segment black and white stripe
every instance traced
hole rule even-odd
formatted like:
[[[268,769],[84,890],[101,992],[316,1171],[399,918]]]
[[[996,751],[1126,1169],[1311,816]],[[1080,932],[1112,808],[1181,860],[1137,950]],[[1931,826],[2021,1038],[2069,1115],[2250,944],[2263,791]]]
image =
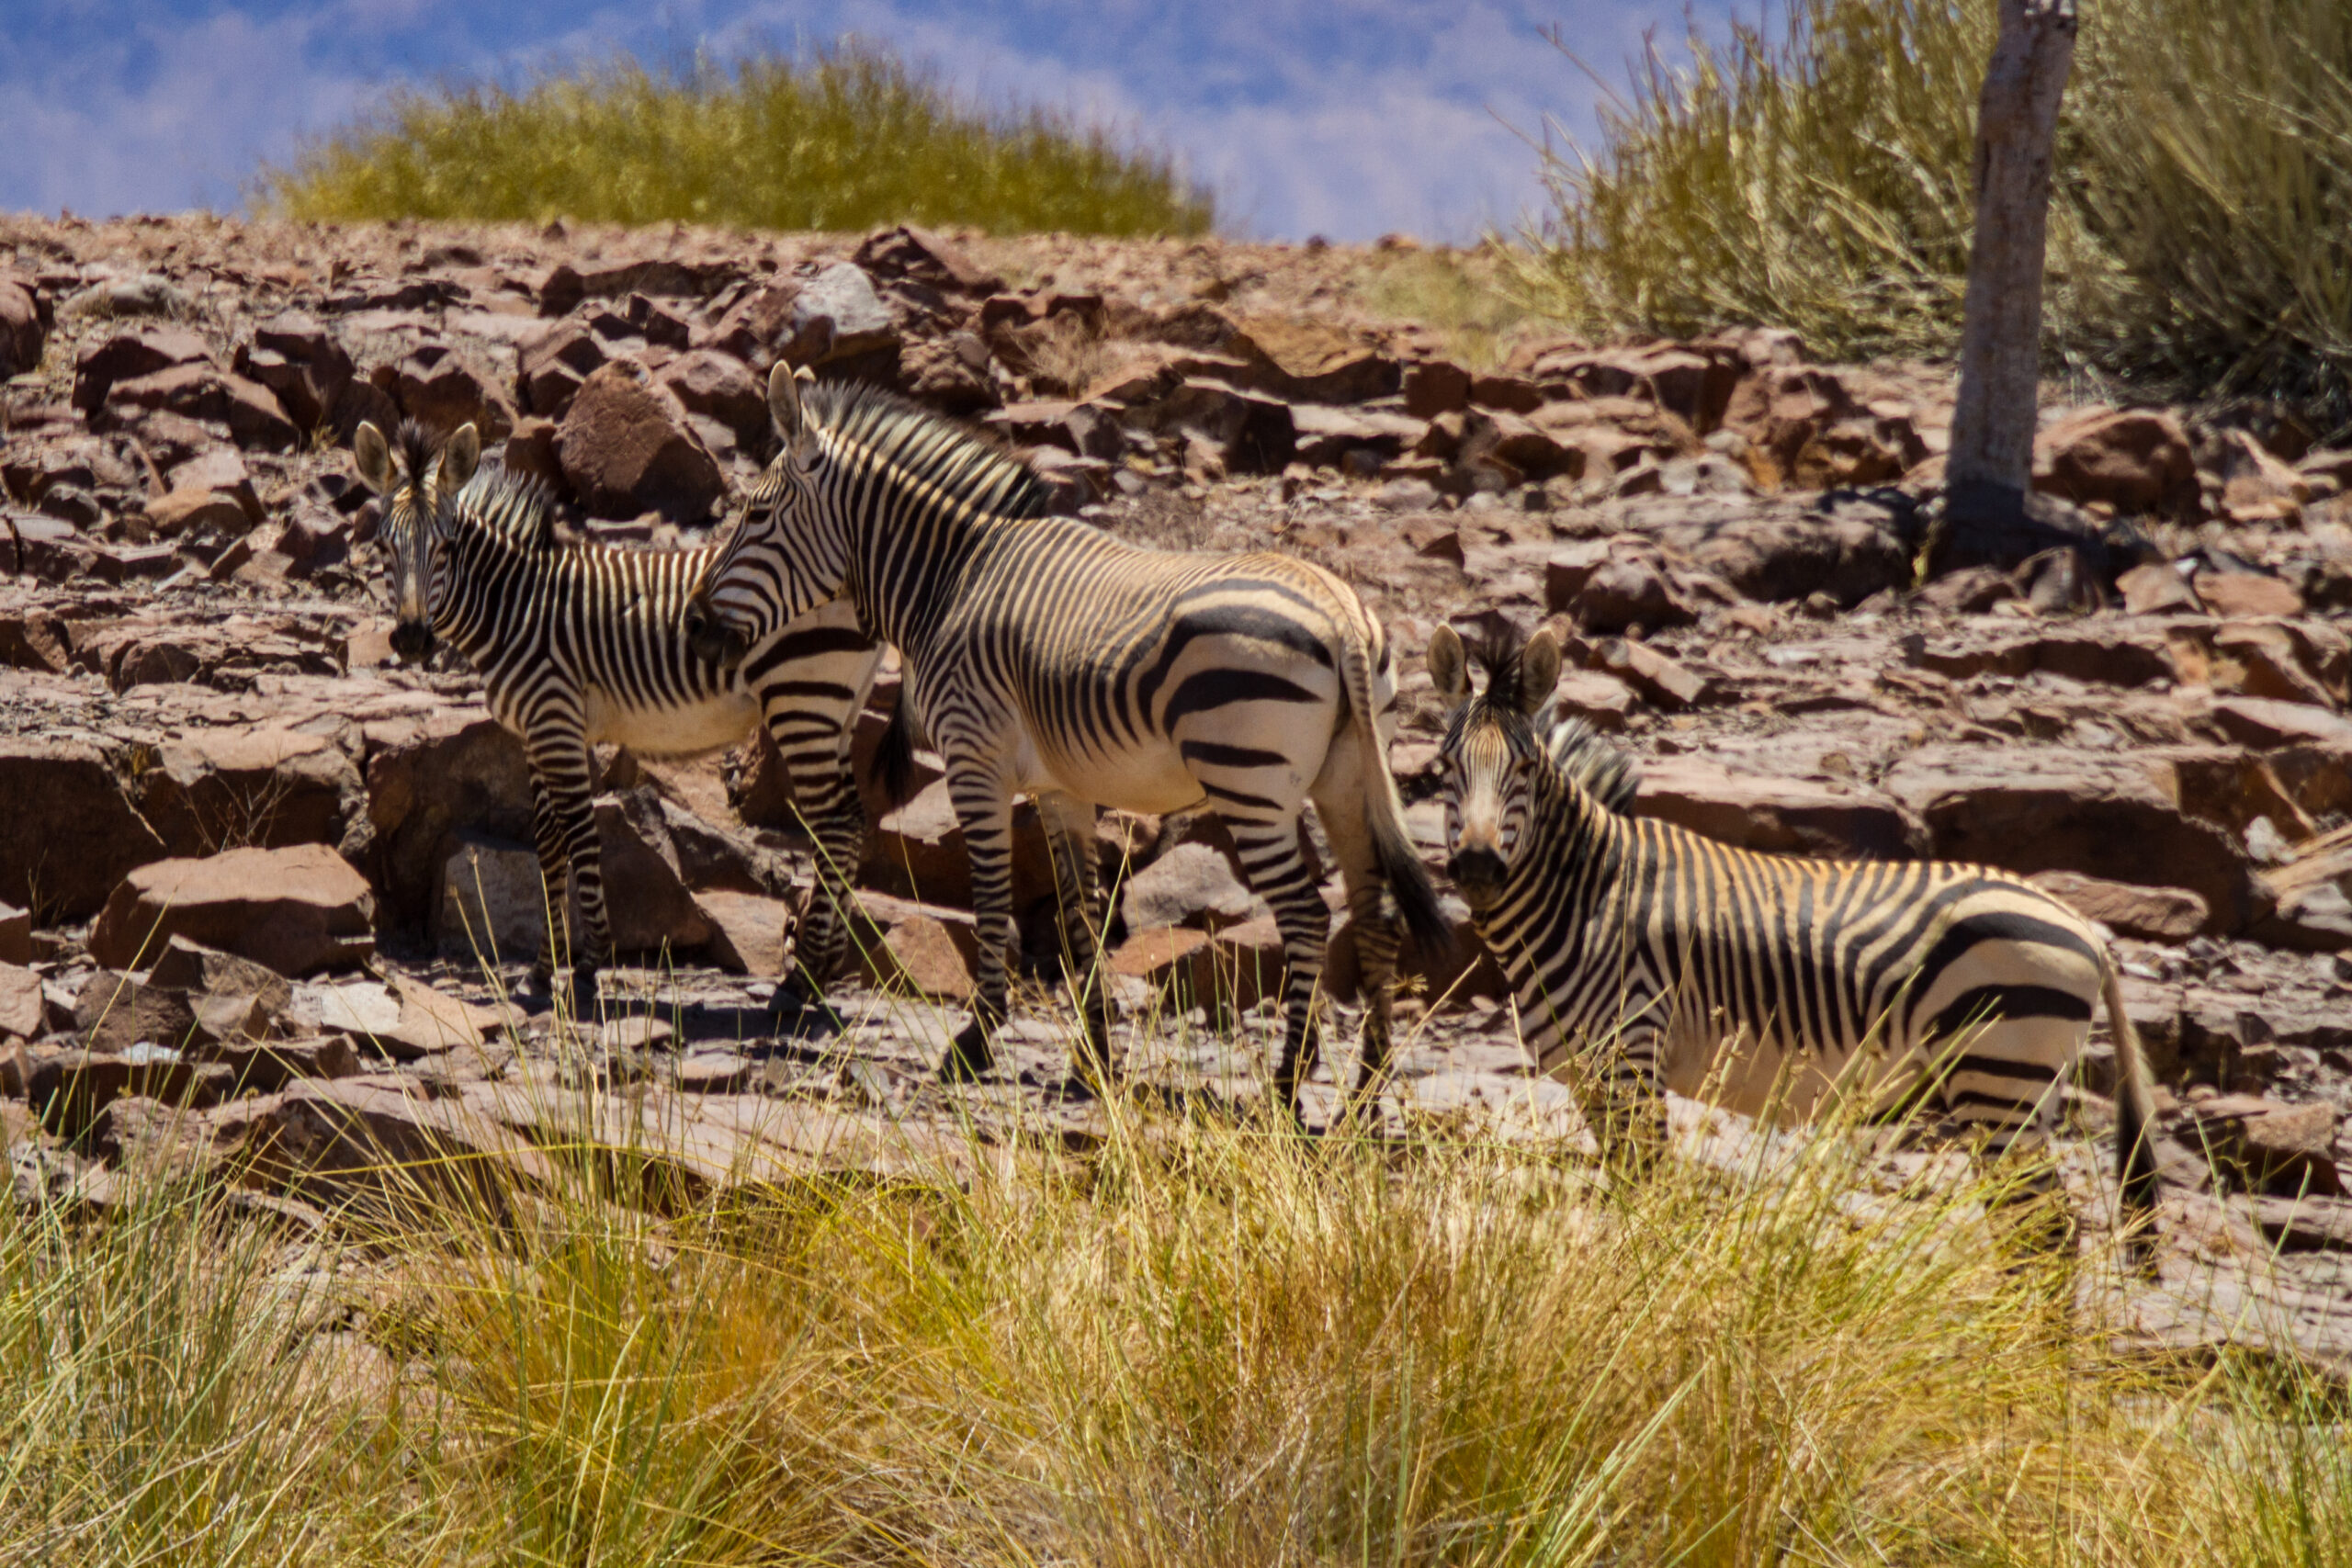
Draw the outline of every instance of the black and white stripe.
[[[568,873],[587,941],[574,946],[573,987],[593,999],[595,972],[611,960],[611,941],[591,799],[594,744],[616,742],[644,755],[689,754],[735,743],[763,721],[780,750],[798,809],[817,845],[817,877],[779,999],[812,995],[844,955],[853,875],[864,849],[867,820],[848,761],[854,720],[869,694],[883,649],[842,601],[822,604],[762,638],[746,658],[724,667],[690,649],[680,616],[715,550],[647,551],[556,542],[543,491],[494,467],[477,471],[481,444],[471,424],[458,429],[437,457],[417,426],[403,426],[396,452],[374,426],[362,424],[353,445],[359,473],[385,500],[379,536],[389,553],[396,612],[395,649],[406,660],[424,658],[438,637],[456,645],[481,675],[492,716],[524,740],[534,786],[534,837],[548,890],[560,896]],[[560,939],[553,928],[534,973],[544,984],[561,963]]]
[[[1080,521],[1046,516],[1046,492],[1032,472],[956,426],[870,389],[814,386],[805,413],[796,378],[779,365],[769,395],[784,449],[732,525],[696,602],[707,651],[763,638],[788,617],[842,592],[870,627],[902,651],[908,701],[946,764],[948,785],[971,857],[980,953],[976,1015],[942,1070],[980,1071],[1008,1000],[1004,949],[1012,918],[1010,803],[1016,791],[1035,794],[1061,874],[1069,952],[1098,1066],[1104,1066],[1107,1007],[1095,969],[1092,824],[1100,805],[1153,813],[1211,806],[1228,822],[1247,879],[1275,910],[1288,961],[1285,1038],[1274,1090],[1295,1114],[1297,1082],[1313,1063],[1314,1022],[1329,915],[1299,847],[1301,807],[1313,798],[1340,867],[1360,937],[1367,1013],[1359,1093],[1384,1069],[1396,931],[1390,894],[1419,937],[1442,937],[1432,889],[1406,837],[1385,753],[1396,720],[1393,657],[1385,635],[1351,588],[1323,569],[1276,555],[1216,556],[1139,549]]]
[[[1488,682],[1474,698],[1462,640],[1441,627],[1428,655],[1434,685],[1453,706],[1442,751],[1449,871],[1514,987],[1522,1029],[1541,1067],[1577,1084],[1603,1144],[1630,1134],[1647,1144],[1661,1131],[1662,1090],[1713,1095],[1736,1110],[1809,1115],[1837,1092],[1864,1090],[1881,1116],[1936,1108],[1995,1153],[2045,1133],[2064,1075],[2085,1051],[2094,1008],[2104,998],[2120,1053],[2119,1174],[2135,1208],[2153,1203],[2152,1086],[2112,963],[2096,929],[2040,889],[2003,872],[1948,863],[1836,863],[1747,852],[1662,822],[1625,815],[1636,785],[1631,762],[1577,721],[1551,725],[1546,706],[1559,671],[1559,647],[1547,632],[1523,644],[1498,638],[1477,650]]]

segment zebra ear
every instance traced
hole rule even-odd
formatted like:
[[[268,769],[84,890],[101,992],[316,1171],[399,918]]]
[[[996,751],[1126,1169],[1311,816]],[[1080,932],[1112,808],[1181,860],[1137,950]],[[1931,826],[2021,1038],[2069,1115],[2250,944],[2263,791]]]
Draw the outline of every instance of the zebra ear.
[[[469,423],[462,425],[453,434],[440,456],[438,468],[438,487],[444,494],[452,494],[463,488],[475,473],[481,458],[481,439],[475,424]]]
[[[1425,660],[1437,694],[1448,703],[1458,703],[1469,694],[1464,649],[1459,637],[1450,626],[1440,626],[1432,635]]]
[[[392,488],[391,460],[388,443],[382,432],[371,423],[363,422],[355,432],[353,446],[355,467],[361,480],[379,495],[389,495]]]
[[[772,368],[768,380],[768,404],[782,447],[797,455],[803,451],[808,434],[798,385],[803,372],[797,372],[786,361],[779,359]]]
[[[1523,711],[1532,716],[1541,711],[1550,701],[1559,678],[1562,661],[1562,649],[1553,632],[1547,627],[1537,632],[1527,643],[1521,655],[1521,699]]]

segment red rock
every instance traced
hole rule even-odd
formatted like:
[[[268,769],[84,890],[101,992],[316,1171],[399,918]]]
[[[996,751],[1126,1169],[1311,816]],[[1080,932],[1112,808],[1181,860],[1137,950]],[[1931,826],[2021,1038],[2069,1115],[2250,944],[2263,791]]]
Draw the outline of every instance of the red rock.
[[[49,1131],[65,1137],[77,1137],[88,1131],[103,1109],[124,1098],[135,1096],[159,1100],[171,1106],[198,1109],[219,1103],[233,1091],[234,1071],[223,1066],[187,1062],[172,1052],[140,1060],[74,1050],[40,1058],[29,1078],[28,1100]]]
[[[38,369],[46,345],[47,331],[33,293],[7,277],[0,277],[0,379]]]
[[[550,419],[561,419],[586,378],[607,362],[610,356],[600,340],[581,321],[559,321],[520,347],[518,382],[524,407],[532,413]]]
[[[1211,931],[1247,921],[1263,908],[1242,882],[1226,855],[1214,846],[1198,842],[1177,845],[1129,878],[1123,892],[1121,908],[1130,930],[1139,931],[1163,926],[1187,926]]]
[[[971,893],[969,859],[944,782],[934,782],[880,820],[870,836],[858,884],[895,896],[953,908],[970,908]],[[1055,894],[1050,855],[1034,807],[1023,801],[1012,812],[1013,903],[1017,911]]]
[[[1402,369],[1394,358],[1341,328],[1321,321],[1283,316],[1254,316],[1242,319],[1220,351],[1240,357],[1251,367],[1240,378],[1244,386],[1284,400],[1328,403],[1356,403],[1398,390]]]
[[[931,916],[918,914],[894,923],[877,950],[858,943],[858,961],[876,986],[912,992],[933,1000],[966,1001],[973,996],[978,948],[974,930],[968,923],[952,926]]]
[[[174,857],[197,857],[231,844],[274,848],[300,843],[340,844],[367,810],[366,788],[356,767],[343,749],[321,736],[277,728],[191,728],[156,750],[153,762],[131,784],[132,799]]]
[[[40,976],[20,961],[0,959],[0,1040],[36,1038],[45,1032],[46,1005]]]
[[[633,366],[616,362],[590,376],[564,417],[557,436],[557,453],[567,480],[594,517],[632,518],[651,510],[678,522],[706,518],[726,488],[717,463],[686,427],[684,412],[673,400],[645,386]]]
[[[2177,613],[2203,613],[2205,608],[2187,577],[2170,564],[2149,564],[2134,567],[2119,576],[2116,584],[2123,595],[2126,613],[2133,615],[2158,615]]]
[[[763,387],[740,359],[713,350],[699,350],[683,355],[661,368],[659,380],[687,412],[713,418],[729,428],[747,452],[763,451],[772,422]]]
[[[2157,942],[2182,942],[2208,928],[2211,914],[2202,899],[2185,889],[2141,886],[2064,871],[2037,873],[2030,881],[2086,918],[2097,920],[2123,935]]]
[[[714,961],[721,967],[760,978],[775,978],[782,974],[789,951],[788,938],[796,922],[792,907],[781,900],[737,891],[704,890],[695,895],[696,901],[712,931],[710,942]]]
[[[2242,522],[2290,519],[2300,516],[2302,505],[2313,499],[2312,482],[2273,454],[2247,431],[2235,430],[2222,433],[2222,509],[2232,520]]]
[[[2301,596],[2292,585],[2278,578],[2249,572],[2208,571],[2198,572],[2194,583],[2197,594],[2213,614],[2225,617],[2300,616],[2304,608]]]
[[[954,417],[968,417],[999,402],[999,392],[989,370],[989,353],[986,342],[974,333],[961,332],[910,343],[902,349],[900,373],[907,395]]]
[[[1909,754],[1886,773],[1880,787],[1926,823],[1938,858],[1987,864],[2024,874],[2063,869],[2133,886],[2185,888],[2204,901],[2209,912],[2208,935],[2241,931],[2254,912],[2250,867],[2245,849],[2228,831],[2192,815],[2181,805],[2179,782],[2168,761],[2069,748],[1932,744]]]
[[[2161,411],[2093,408],[2061,418],[2036,437],[2033,488],[2081,505],[2102,502],[2127,514],[2160,512],[2190,517],[2199,510],[2196,469],[2187,435],[2176,417]]]
[[[1003,280],[973,263],[956,248],[930,231],[911,225],[903,225],[869,234],[853,255],[854,263],[877,279],[908,279],[948,293],[989,295],[1003,288]]]
[[[0,901],[0,962],[25,964],[32,962],[31,921],[28,910]]]
[[[236,373],[269,389],[297,427],[306,433],[330,421],[339,397],[353,379],[355,367],[348,353],[315,319],[300,312],[283,312],[257,323],[253,343],[239,348],[232,365]]]
[[[30,908],[45,919],[78,919],[97,912],[126,872],[165,854],[164,842],[128,800],[120,779],[96,746],[82,740],[42,740],[21,737],[0,737],[0,897]]]
[[[514,425],[515,411],[503,391],[491,378],[477,372],[456,349],[443,343],[423,343],[387,372],[379,370],[375,379],[393,399],[406,416],[442,436],[470,422],[486,443],[503,440]]]
[[[1472,384],[1470,373],[1460,366],[1445,361],[1429,361],[1407,367],[1401,379],[1407,415],[1422,421],[1468,406]]]
[[[187,534],[200,536],[241,535],[251,526],[251,519],[234,496],[216,489],[181,488],[150,499],[144,512],[154,535],[170,539]]]
[[[77,356],[73,404],[88,415],[104,405],[116,383],[147,377],[180,365],[212,365],[210,350],[200,336],[181,327],[153,327],[131,333],[119,333],[85,346]]]
[[[2252,1187],[2282,1196],[2308,1192],[2335,1197],[2343,1191],[2333,1152],[2336,1118],[2334,1107],[2324,1102],[2289,1104],[2248,1095],[2223,1095],[2197,1103],[2192,1107],[2193,1128],[2215,1159]]]
[[[292,450],[300,434],[268,388],[233,373],[221,371],[207,363],[187,363],[111,385],[107,395],[107,407],[113,410],[160,409],[193,419],[225,423],[239,446],[277,452]]]
[[[317,844],[286,848],[233,850],[199,860],[169,860],[139,868],[123,879],[92,930],[91,953],[100,963],[129,969],[175,935],[247,957],[288,976],[355,963],[373,950],[375,899],[364,878],[331,849]]]
[[[1834,780],[1761,776],[1734,772],[1695,756],[1670,756],[1645,761],[1634,812],[1669,822],[1719,841],[1760,852],[1836,858],[1897,860],[1919,858],[1928,846],[1927,831],[1915,815],[1881,791]]]

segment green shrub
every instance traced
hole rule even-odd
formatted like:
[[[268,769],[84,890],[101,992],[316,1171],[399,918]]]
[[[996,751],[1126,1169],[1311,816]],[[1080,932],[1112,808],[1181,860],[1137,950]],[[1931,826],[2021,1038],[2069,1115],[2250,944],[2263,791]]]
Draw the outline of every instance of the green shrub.
[[[1170,158],[1039,108],[988,109],[956,97],[931,72],[853,42],[799,60],[763,54],[724,70],[705,61],[684,72],[655,72],[626,56],[569,73],[545,75],[518,92],[486,84],[399,94],[379,112],[303,150],[288,168],[265,168],[254,194],[257,207],[295,220],[544,220],[559,214],[587,221],[645,224],[674,220],[782,229],[856,230],[900,221],[968,225],[997,232],[1057,230],[1116,235],[1205,232],[1215,218],[1212,198],[1182,179]]]
[[[1723,49],[1692,36],[1693,65],[1677,72],[1653,52],[1630,100],[1604,108],[1599,152],[1546,153],[1555,215],[1527,230],[1518,280],[1543,307],[1584,331],[1690,333],[1734,322],[1789,324],[1826,355],[1945,354],[1956,343],[1973,214],[1971,167],[1976,96],[1995,29],[1993,0],[1800,0],[1779,42],[1744,26]],[[2060,361],[2190,395],[2279,397],[2314,407],[2333,423],[2352,418],[2352,9],[2335,0],[2110,0],[2086,8],[2063,116],[2051,223],[2045,336]]]

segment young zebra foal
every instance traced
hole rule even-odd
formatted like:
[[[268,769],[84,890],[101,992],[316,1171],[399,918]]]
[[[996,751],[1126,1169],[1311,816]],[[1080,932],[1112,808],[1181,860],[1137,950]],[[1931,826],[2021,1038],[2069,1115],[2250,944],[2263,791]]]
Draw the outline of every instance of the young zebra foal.
[[[867,822],[848,763],[854,723],[871,688],[883,649],[862,632],[848,604],[831,602],[777,629],[730,669],[698,657],[688,646],[680,614],[712,550],[642,551],[555,543],[543,491],[496,468],[477,472],[481,443],[471,423],[458,429],[437,456],[417,425],[403,425],[396,450],[373,424],[361,424],[353,444],[358,474],[385,502],[379,533],[388,550],[397,623],[391,642],[403,661],[422,660],[442,637],[456,644],[482,677],[492,716],[524,740],[533,784],[535,839],[554,918],[532,977],[548,987],[561,963],[567,871],[586,932],[571,976],[580,1005],[594,1007],[596,974],[613,953],[591,797],[594,743],[614,741],[647,755],[688,754],[733,744],[763,720],[780,750],[801,814],[817,843],[817,879],[777,1002],[813,996],[844,953],[852,897],[847,881],[863,852]]]
[[[2094,1007],[2103,997],[2119,1047],[2119,1172],[2129,1208],[2143,1214],[2154,1206],[2153,1086],[2111,962],[2093,927],[2030,884],[1990,869],[1943,863],[1833,863],[1742,852],[1665,823],[1627,816],[1635,784],[1633,764],[1577,721],[1548,722],[1561,652],[1552,635],[1490,640],[1477,651],[1488,682],[1473,698],[1462,639],[1442,626],[1427,656],[1435,688],[1453,706],[1442,750],[1448,871],[1512,984],[1524,1033],[1541,1068],[1576,1083],[1604,1151],[1629,1138],[1652,1148],[1663,1134],[1663,1090],[1720,1092],[1732,1110],[1813,1114],[1838,1089],[1864,1089],[1883,1115],[1936,1105],[1996,1154],[2044,1135],[2064,1075],[2084,1052]]]

